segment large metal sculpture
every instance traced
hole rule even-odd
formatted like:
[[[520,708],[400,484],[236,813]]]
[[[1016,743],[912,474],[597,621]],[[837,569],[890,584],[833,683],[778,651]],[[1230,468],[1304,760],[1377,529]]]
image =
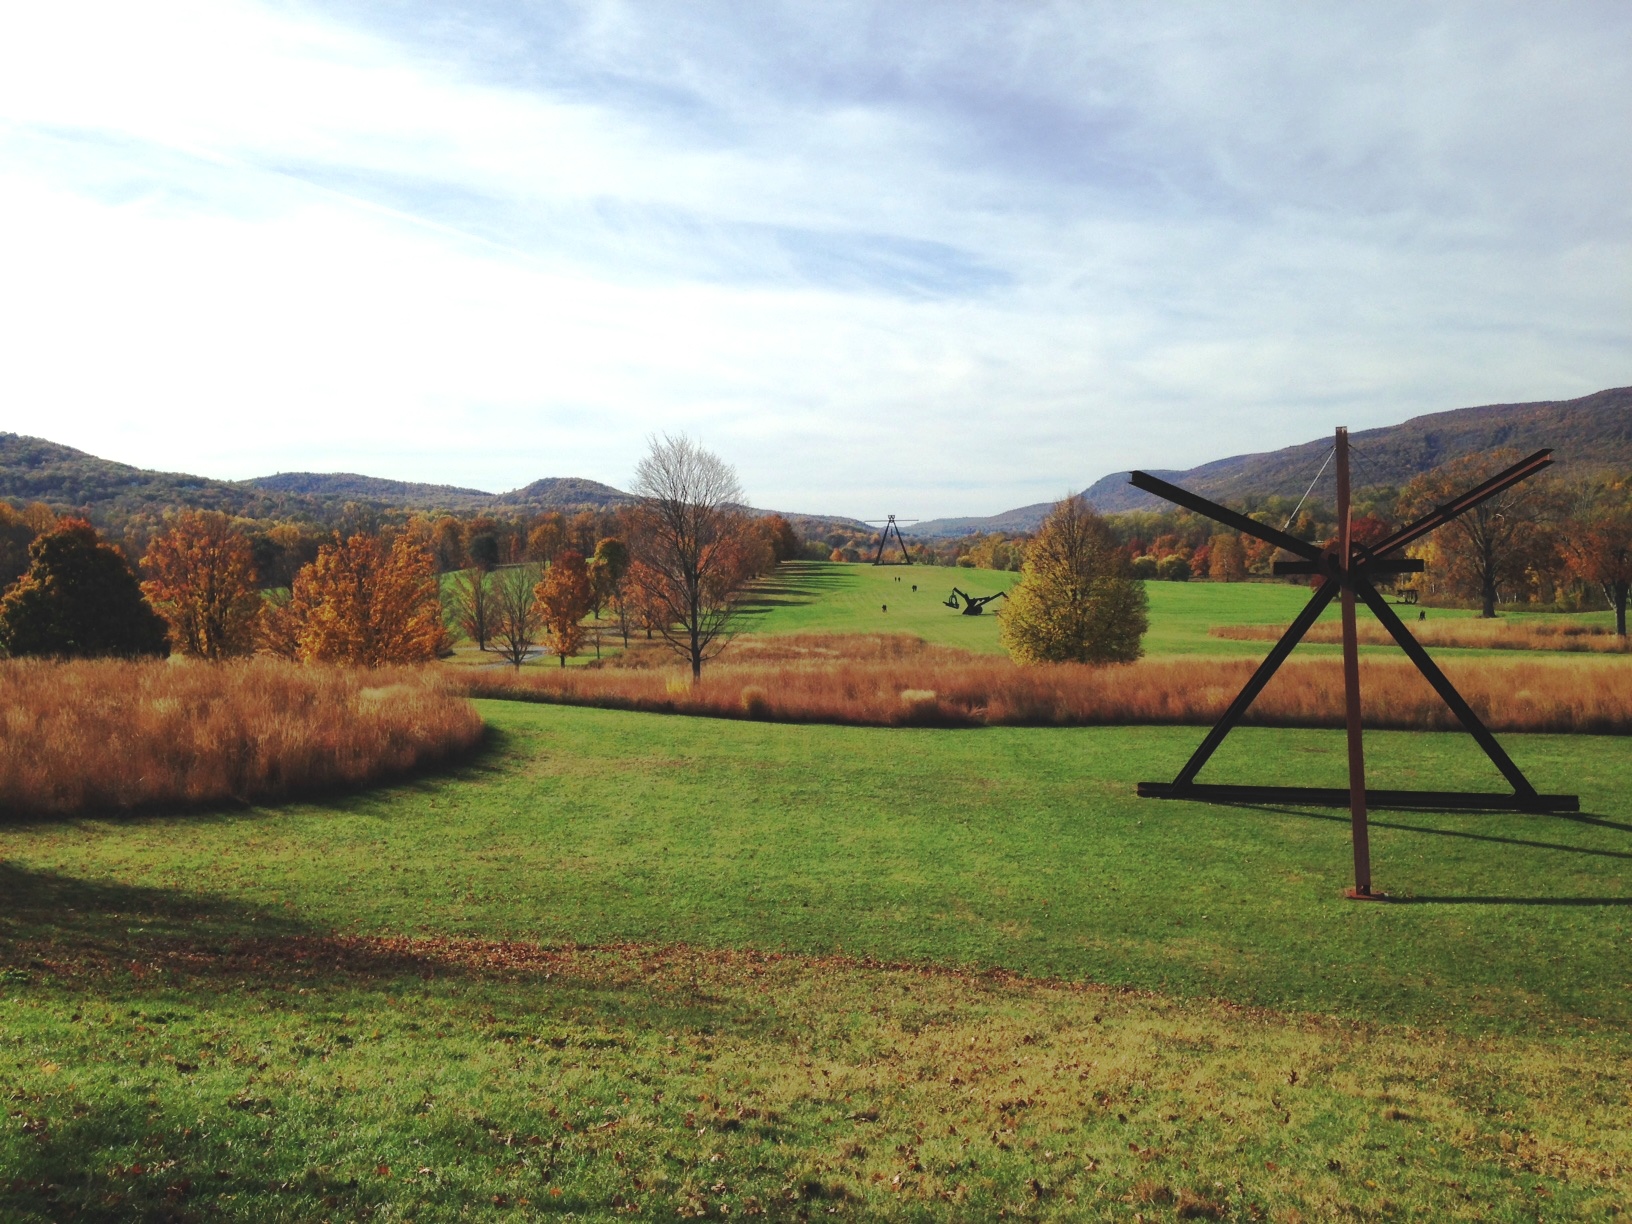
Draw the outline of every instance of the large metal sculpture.
[[[1542,812],[1579,811],[1578,795],[1540,795],[1377,590],[1373,579],[1422,571],[1422,560],[1391,555],[1493,496],[1542,470],[1552,462],[1550,449],[1539,451],[1369,547],[1351,538],[1348,430],[1336,431],[1336,464],[1339,540],[1334,551],[1297,538],[1143,472],[1130,473],[1133,486],[1273,545],[1301,559],[1273,564],[1274,574],[1321,575],[1324,579],[1305,607],[1171,783],[1141,782],[1136,789],[1142,797],[1220,802],[1275,802],[1350,808],[1355,862],[1355,885],[1349,896],[1364,899],[1379,895],[1371,891],[1367,807]],[[1196,782],[1198,773],[1332,599],[1340,598],[1349,776],[1349,790],[1292,786],[1215,785]],[[1368,606],[1512,787],[1513,794],[1448,791],[1370,790],[1365,787],[1355,606],[1357,598]]]
[[[877,553],[872,564],[876,565],[887,564],[913,564],[913,559],[901,534],[899,522],[914,523],[917,519],[898,520],[896,515],[890,513],[885,520],[867,520],[868,525],[883,525],[883,530],[880,539]],[[888,540],[892,530],[902,551],[902,559],[898,562],[885,562],[883,558]]]
[[[1007,591],[1002,591],[990,596],[972,596],[954,587],[951,596],[945,602],[946,606],[956,609],[959,607],[959,598],[963,599],[962,615],[971,616],[983,615],[985,606],[1000,598],[1007,600]]]

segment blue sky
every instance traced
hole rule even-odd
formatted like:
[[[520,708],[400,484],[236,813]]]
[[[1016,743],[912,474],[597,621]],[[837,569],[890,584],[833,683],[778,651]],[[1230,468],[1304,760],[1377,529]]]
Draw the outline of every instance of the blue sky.
[[[1176,467],[1469,404],[1565,397],[1632,381],[1632,5],[1606,4],[1329,5],[396,3],[151,0],[142,4],[57,1],[0,11],[0,425],[145,466],[234,478],[285,470],[342,470],[503,490],[551,474],[624,484],[653,431],[685,431],[734,463],[757,505],[862,516],[990,513],[1060,495],[1121,467]]]

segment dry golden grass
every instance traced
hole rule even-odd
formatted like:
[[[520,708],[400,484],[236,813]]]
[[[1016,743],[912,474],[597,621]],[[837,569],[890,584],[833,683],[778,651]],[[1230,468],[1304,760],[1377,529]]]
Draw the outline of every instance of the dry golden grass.
[[[779,721],[891,726],[1206,724],[1215,721],[1255,669],[1255,661],[1183,657],[1101,668],[1073,665],[1019,667],[1004,659],[935,646],[910,638],[809,635],[742,641],[723,659],[709,666],[696,687],[673,669],[644,666],[491,672],[461,677],[472,696],[541,700],[615,708]],[[1617,733],[1632,732],[1632,665],[1619,660],[1556,659],[1478,660],[1445,663],[1446,673],[1494,731]],[[1272,726],[1339,727],[1343,724],[1342,677],[1338,658],[1289,661],[1253,705],[1246,722]],[[1378,729],[1453,729],[1456,720],[1407,659],[1362,660],[1365,724]]]
[[[1503,619],[1444,618],[1410,622],[1408,626],[1416,640],[1429,647],[1526,650],[1621,654],[1629,653],[1629,639],[1619,637],[1608,627],[1565,622],[1514,621]],[[1229,640],[1276,641],[1286,632],[1286,625],[1227,625],[1210,627],[1208,635]],[[1362,620],[1357,623],[1357,640],[1364,645],[1393,645],[1393,640],[1379,621]],[[1340,644],[1341,626],[1336,622],[1321,622],[1312,627],[1303,640],[1313,643]]]
[[[225,665],[150,662],[9,660],[0,663],[0,813],[67,814],[159,804],[276,798],[395,776],[471,748],[481,735],[482,721],[471,705],[434,672],[410,669],[346,670],[260,659]]]

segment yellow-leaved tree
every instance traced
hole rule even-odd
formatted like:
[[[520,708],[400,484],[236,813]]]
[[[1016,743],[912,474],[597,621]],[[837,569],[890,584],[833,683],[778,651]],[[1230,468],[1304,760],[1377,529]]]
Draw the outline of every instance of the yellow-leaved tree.
[[[288,602],[269,606],[261,640],[269,648],[305,661],[369,666],[430,661],[441,652],[446,641],[433,558],[428,547],[404,534],[389,543],[370,534],[358,533],[320,548],[316,559],[298,572]]]
[[[1147,600],[1143,584],[1127,575],[1125,561],[1102,517],[1079,496],[1057,502],[1026,550],[1020,581],[1011,589],[1000,615],[1002,641],[1019,663],[1070,662],[1101,664],[1135,661],[1142,653],[1141,638],[1148,625]]]
[[[154,538],[140,564],[149,576],[142,584],[143,593],[167,623],[172,647],[180,653],[212,662],[253,652],[255,641],[255,623],[262,603],[256,587],[254,560],[248,538],[234,529],[228,516],[218,511],[181,510],[168,530]]]

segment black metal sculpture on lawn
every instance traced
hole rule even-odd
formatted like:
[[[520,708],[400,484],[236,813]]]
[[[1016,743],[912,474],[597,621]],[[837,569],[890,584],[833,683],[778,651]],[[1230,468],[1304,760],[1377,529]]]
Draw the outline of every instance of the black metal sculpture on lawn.
[[[896,515],[890,513],[885,520],[867,520],[868,525],[883,525],[883,531],[880,537],[878,550],[872,565],[888,564],[913,564],[913,559],[901,534],[899,523],[904,522],[910,523],[917,522],[917,519],[898,520]],[[899,562],[885,562],[883,558],[888,540],[892,530],[901,549],[902,557]]]
[[[1355,885],[1348,895],[1365,900],[1380,895],[1372,893],[1366,815],[1368,806],[1424,809],[1550,812],[1579,810],[1579,796],[1539,794],[1376,589],[1374,578],[1422,571],[1422,560],[1390,555],[1552,463],[1550,450],[1540,450],[1370,547],[1351,539],[1348,430],[1339,428],[1336,437],[1339,543],[1331,552],[1142,472],[1130,473],[1130,484],[1292,554],[1301,560],[1274,563],[1274,574],[1323,575],[1324,582],[1171,783],[1141,782],[1137,793],[1144,797],[1225,802],[1275,802],[1350,807],[1355,859]],[[1349,759],[1349,790],[1306,787],[1197,784],[1197,774],[1333,598],[1341,597],[1343,654]],[[1513,794],[1365,789],[1355,604],[1357,598],[1366,604],[1513,788]]]
[[[1006,599],[1008,593],[1002,592],[989,596],[977,597],[971,596],[957,588],[953,588],[953,593],[945,602],[946,606],[956,609],[959,605],[959,597],[963,600],[962,614],[970,616],[982,615],[986,605],[1000,598]]]

